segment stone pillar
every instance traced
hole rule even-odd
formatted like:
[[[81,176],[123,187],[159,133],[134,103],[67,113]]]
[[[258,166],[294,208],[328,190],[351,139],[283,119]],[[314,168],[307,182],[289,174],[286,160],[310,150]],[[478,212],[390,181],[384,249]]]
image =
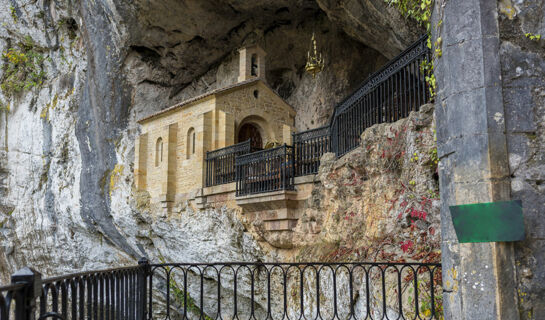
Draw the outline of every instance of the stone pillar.
[[[285,125],[282,125],[282,141],[283,143],[288,145],[292,145],[292,135],[293,131],[291,126],[287,125],[283,124]]]
[[[218,136],[216,146],[216,148],[221,148],[235,144],[234,139],[235,121],[233,115],[220,110],[218,110]]]
[[[147,163],[148,134],[144,133],[137,138],[135,142],[135,158],[134,162],[135,166],[134,172],[136,189],[141,190],[145,190],[146,188]]]
[[[510,182],[506,142],[499,53],[499,38],[497,1],[483,0],[461,0],[456,1],[437,1],[432,26],[434,40],[442,37],[442,57],[437,60],[435,72],[438,88],[436,100],[436,111],[438,154],[440,159],[439,171],[442,206],[441,210],[443,282],[445,290],[443,299],[446,319],[519,319],[515,288],[513,247],[511,243],[486,243],[458,244],[448,205],[490,202],[510,199]],[[435,27],[439,20],[444,20],[440,28]]]
[[[177,123],[173,124],[167,125],[161,129],[161,134],[163,141],[163,160],[160,165],[160,202],[169,202],[173,201],[174,197],[175,176],[176,166]]]

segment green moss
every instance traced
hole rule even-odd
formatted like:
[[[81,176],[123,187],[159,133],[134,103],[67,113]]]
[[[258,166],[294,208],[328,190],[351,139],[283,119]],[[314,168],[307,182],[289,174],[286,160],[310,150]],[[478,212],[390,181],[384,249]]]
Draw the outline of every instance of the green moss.
[[[4,105],[0,103],[0,113],[7,112],[5,113],[9,113],[10,111],[10,105],[9,103]]]
[[[16,23],[18,20],[18,19],[15,7],[14,6],[10,6],[10,13],[12,18]]]
[[[529,138],[527,139],[534,140],[537,138],[537,135],[534,133],[526,133],[526,136]]]
[[[50,109],[55,109],[57,105],[58,101],[58,96],[56,93],[51,103],[46,104],[40,115],[41,118],[49,121],[49,113]]]
[[[43,55],[38,52],[31,37],[27,36],[18,46],[9,48],[2,53],[3,65],[2,67],[4,74],[0,84],[0,88],[6,96],[11,97],[36,87],[41,87],[46,79],[46,75],[43,64],[45,59]]]
[[[116,185],[124,169],[124,166],[119,164],[116,164],[113,171],[111,172],[110,177],[109,194],[111,198],[111,196],[114,189],[115,191]]]
[[[204,311],[199,308],[196,303],[194,299],[188,293],[186,294],[181,288],[181,287],[173,277],[169,280],[171,291],[175,299],[180,305],[182,309],[187,302],[187,310],[192,312],[195,314],[200,315],[202,311],[203,320],[213,320],[213,318],[204,313]],[[161,263],[166,263],[164,258],[161,254],[159,257]],[[172,275],[171,268],[167,266],[166,268],[167,272]]]

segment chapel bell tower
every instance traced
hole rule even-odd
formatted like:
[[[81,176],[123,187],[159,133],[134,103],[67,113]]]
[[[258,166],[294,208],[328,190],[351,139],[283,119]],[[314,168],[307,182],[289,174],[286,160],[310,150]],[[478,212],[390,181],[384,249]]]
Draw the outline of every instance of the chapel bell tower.
[[[257,45],[253,45],[239,49],[240,62],[238,82],[249,80],[253,78],[259,78],[265,82],[265,60],[266,52],[262,48]]]

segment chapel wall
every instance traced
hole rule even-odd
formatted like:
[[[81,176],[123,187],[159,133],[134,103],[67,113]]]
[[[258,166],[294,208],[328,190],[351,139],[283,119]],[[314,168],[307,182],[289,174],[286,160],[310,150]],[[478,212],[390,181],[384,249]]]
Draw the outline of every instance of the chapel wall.
[[[263,129],[262,135],[263,141],[263,145],[270,141],[275,141],[281,143],[289,143],[291,138],[291,133],[295,130],[294,125],[295,111],[288,105],[269,88],[260,82],[255,83],[221,95],[217,96],[217,109],[233,116],[234,122],[234,142],[236,138],[237,131],[245,119],[256,116],[264,120],[265,123],[257,122],[257,125]],[[257,99],[253,93],[257,90]],[[289,130],[284,130],[286,126]]]
[[[214,117],[215,100],[213,97],[198,103],[158,116],[152,120],[142,124],[142,133],[137,143],[139,147],[138,154],[139,159],[135,164],[135,173],[141,182],[137,187],[148,191],[153,201],[173,201],[175,196],[187,193],[202,187],[203,168],[203,161],[207,151],[214,146],[212,140],[217,134],[212,130],[217,130]],[[163,161],[156,162],[157,152],[157,142],[160,137],[163,144]],[[190,129],[195,131],[195,145],[194,154],[192,151]]]

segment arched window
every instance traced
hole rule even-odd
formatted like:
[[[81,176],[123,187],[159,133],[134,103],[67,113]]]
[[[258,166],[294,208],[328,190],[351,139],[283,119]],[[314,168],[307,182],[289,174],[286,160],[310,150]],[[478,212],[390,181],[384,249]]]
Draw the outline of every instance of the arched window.
[[[155,152],[156,150],[155,157],[155,165],[156,167],[160,165],[160,164],[163,160],[163,144],[162,139],[161,137],[157,139],[156,143],[156,147]]]
[[[186,144],[187,148],[186,153],[186,158],[188,159],[192,158],[191,157],[195,152],[196,134],[194,128],[191,128],[188,130]]]
[[[252,54],[251,59],[251,76],[257,76],[258,74],[258,65],[257,56],[256,54]]]

